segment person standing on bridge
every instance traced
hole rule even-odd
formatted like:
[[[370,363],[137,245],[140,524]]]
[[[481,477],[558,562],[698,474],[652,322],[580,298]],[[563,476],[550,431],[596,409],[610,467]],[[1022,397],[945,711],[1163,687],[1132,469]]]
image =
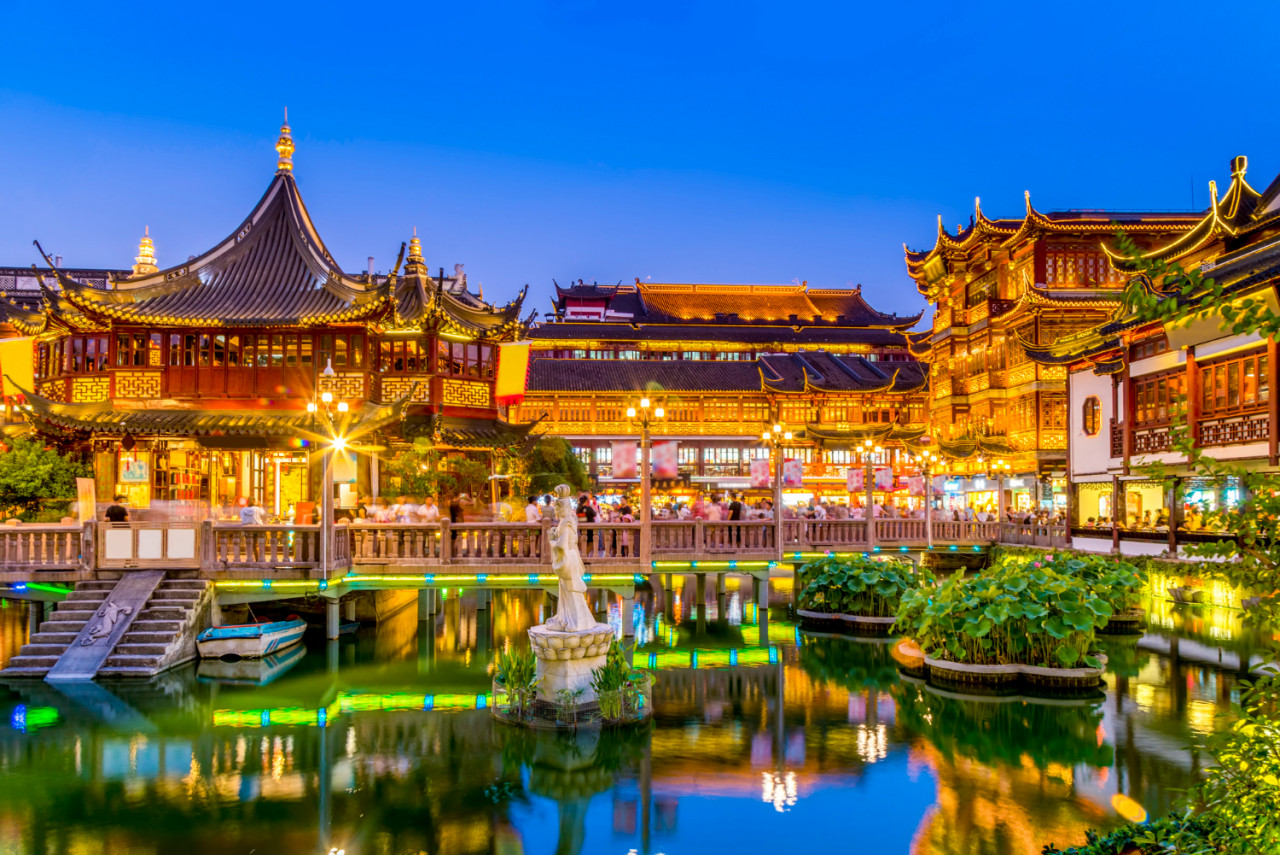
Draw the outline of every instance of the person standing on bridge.
[[[117,495],[113,504],[106,509],[105,517],[108,522],[115,523],[121,523],[128,522],[129,518],[128,509],[124,506],[125,498],[123,495]]]

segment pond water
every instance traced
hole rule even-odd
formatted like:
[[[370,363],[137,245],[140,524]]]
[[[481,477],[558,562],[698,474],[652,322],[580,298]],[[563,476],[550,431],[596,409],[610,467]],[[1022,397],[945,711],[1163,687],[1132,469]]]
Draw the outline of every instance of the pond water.
[[[419,624],[411,606],[342,643],[313,638],[276,661],[237,669],[217,663],[185,667],[153,681],[58,689],[31,681],[0,686],[0,852],[32,855],[120,853],[442,853],[581,853],[810,852],[830,844],[883,853],[1039,853],[1043,843],[1078,844],[1089,827],[1113,827],[1131,816],[1165,811],[1207,759],[1189,747],[1238,696],[1239,659],[1256,647],[1232,611],[1151,603],[1153,629],[1143,638],[1107,642],[1111,660],[1105,693],[1084,701],[960,697],[899,675],[886,643],[802,634],[790,620],[790,581],[775,582],[764,628],[731,580],[722,604],[712,599],[701,620],[682,591],[665,614],[653,615],[654,597],[638,597],[645,608],[635,663],[655,668],[654,719],[648,727],[573,736],[531,732],[499,724],[486,709],[491,656],[501,645],[520,645],[547,608],[540,591],[497,591],[489,611],[477,611],[474,594],[451,591],[433,624]],[[0,663],[15,653],[26,634],[26,606],[9,600],[0,611]],[[617,619],[617,604],[601,600],[597,608]]]

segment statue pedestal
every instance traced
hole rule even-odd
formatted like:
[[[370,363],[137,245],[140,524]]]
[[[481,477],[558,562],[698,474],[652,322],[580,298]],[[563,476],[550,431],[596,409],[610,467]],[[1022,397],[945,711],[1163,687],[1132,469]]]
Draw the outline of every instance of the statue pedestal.
[[[554,631],[541,624],[528,630],[532,650],[537,658],[537,676],[542,679],[537,688],[537,697],[550,702],[557,702],[556,693],[561,690],[584,690],[578,698],[579,704],[594,701],[596,696],[591,687],[592,672],[605,664],[606,654],[614,637],[612,628],[607,624],[598,623],[594,627],[574,632]]]

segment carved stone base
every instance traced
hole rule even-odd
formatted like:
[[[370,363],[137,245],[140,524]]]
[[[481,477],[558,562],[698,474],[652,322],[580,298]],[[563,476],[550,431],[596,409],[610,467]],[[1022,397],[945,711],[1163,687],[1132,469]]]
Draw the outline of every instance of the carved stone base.
[[[564,689],[571,691],[583,690],[577,701],[583,703],[595,700],[595,694],[591,687],[591,679],[593,671],[604,666],[613,631],[608,624],[597,624],[592,628],[575,632],[560,632],[549,629],[544,625],[535,626],[528,631],[532,650],[537,658],[537,676],[541,678],[536,696],[555,703],[557,692]]]

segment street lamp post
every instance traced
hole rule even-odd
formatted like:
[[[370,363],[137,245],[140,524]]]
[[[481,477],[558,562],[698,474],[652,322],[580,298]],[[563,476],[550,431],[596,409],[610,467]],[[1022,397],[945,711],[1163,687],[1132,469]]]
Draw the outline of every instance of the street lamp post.
[[[786,431],[781,423],[773,422],[771,429],[762,430],[762,440],[769,448],[773,463],[773,515],[775,523],[775,550],[780,561],[784,550],[784,532],[782,516],[782,470],[783,466],[782,443],[791,441],[793,437],[792,432]]]
[[[933,546],[933,510],[932,503],[933,499],[932,478],[933,470],[939,461],[937,454],[930,451],[921,451],[917,459],[920,464],[922,476],[924,480],[924,502],[925,526],[927,549],[932,550]]]
[[[331,438],[323,452],[322,491],[320,506],[320,523],[321,527],[320,560],[323,577],[327,580],[331,574],[335,524],[333,500],[333,455],[345,451],[346,441],[340,430],[335,428],[333,421],[334,412],[343,417],[349,412],[349,404],[343,400],[335,402],[333,394],[327,390],[320,393],[307,403],[307,410],[311,415],[314,434],[318,417],[323,413],[326,429]],[[326,378],[336,376],[330,363],[321,374]]]
[[[627,410],[627,419],[639,425],[641,438],[640,447],[641,454],[640,467],[640,520],[641,524],[639,549],[641,565],[646,567],[651,566],[652,542],[651,517],[650,431],[652,423],[665,417],[665,410],[662,406],[651,407],[650,398],[642,397],[639,402],[639,407],[629,406]]]
[[[866,524],[866,544],[869,549],[873,549],[876,544],[874,509],[874,487],[873,454],[878,454],[883,450],[874,444],[871,439],[867,439],[862,446],[855,448],[856,453],[861,455],[864,471],[864,517]]]

